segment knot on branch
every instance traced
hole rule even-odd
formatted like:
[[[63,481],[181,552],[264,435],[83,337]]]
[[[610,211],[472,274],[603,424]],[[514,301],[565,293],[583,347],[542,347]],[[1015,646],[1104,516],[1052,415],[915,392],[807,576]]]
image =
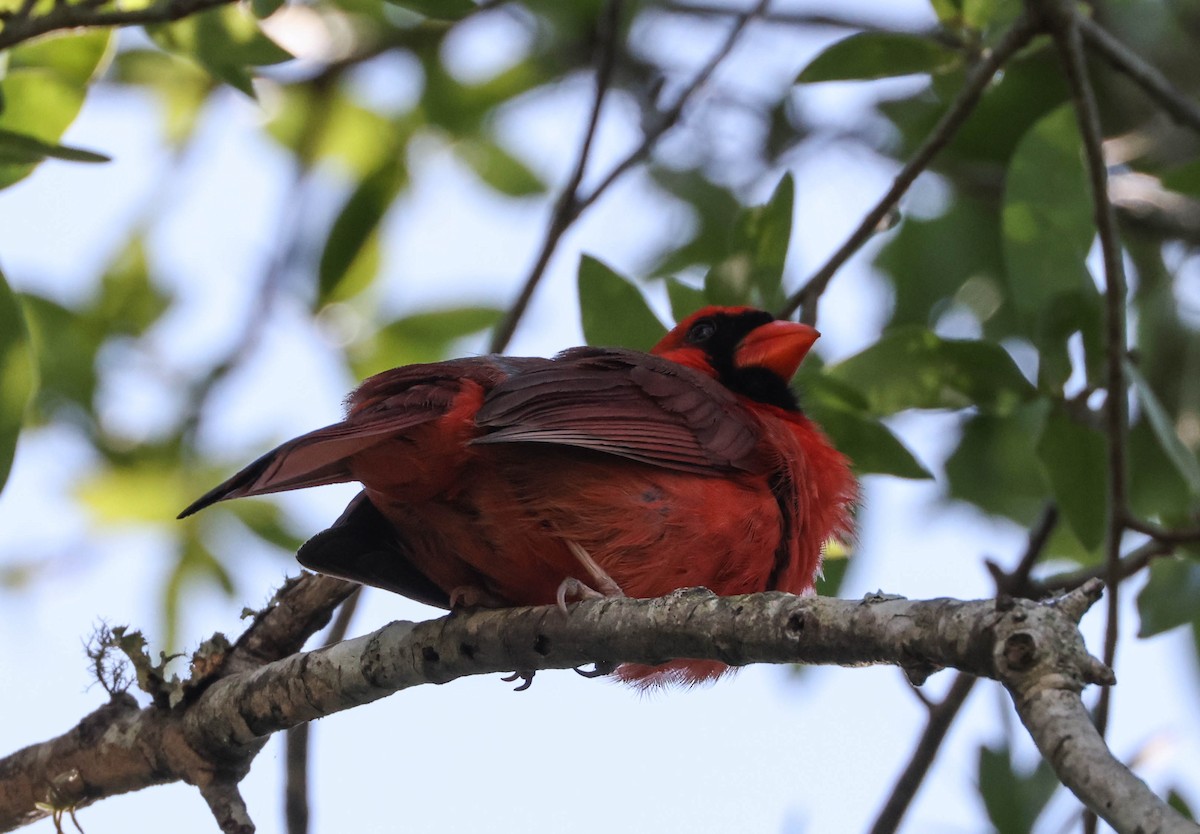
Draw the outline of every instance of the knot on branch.
[[[1044,604],[1017,599],[997,608],[998,617],[992,629],[994,635],[993,658],[997,678],[1017,696],[1026,697],[1046,688],[1080,691],[1088,684],[1110,685],[1115,682],[1114,672],[1089,653],[1077,626],[1083,614],[1102,594],[1102,583],[1093,580],[1057,600]]]

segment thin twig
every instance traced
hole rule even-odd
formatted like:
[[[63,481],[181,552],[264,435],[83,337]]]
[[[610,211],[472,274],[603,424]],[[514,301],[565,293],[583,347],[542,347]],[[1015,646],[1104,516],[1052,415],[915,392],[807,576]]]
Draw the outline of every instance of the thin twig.
[[[870,830],[871,834],[889,834],[895,832],[923,781],[944,740],[945,736],[978,679],[970,674],[961,671],[956,676],[946,696],[930,709],[927,725],[908,763],[898,778],[892,791]]]
[[[1109,579],[1109,566],[1105,563],[1099,564],[1049,576],[1044,579],[1032,579],[1026,584],[1021,595],[1033,599],[1040,599],[1079,587],[1089,580],[1100,578]],[[1175,549],[1172,544],[1160,541],[1150,541],[1126,554],[1120,561],[1118,571],[1118,581],[1123,580],[1141,571],[1155,559],[1172,553]]]
[[[1161,542],[1181,544],[1196,542],[1200,542],[1200,527],[1196,527],[1169,529],[1156,524],[1139,519],[1130,515],[1125,518],[1124,524],[1126,528],[1146,535]]]
[[[288,729],[285,734],[285,814],[287,834],[306,834],[309,830],[309,754],[312,723],[303,723]],[[339,643],[345,639],[363,594],[361,586],[349,596],[341,605],[335,620],[329,629],[324,642],[326,647]]]
[[[1106,396],[1103,413],[1107,438],[1109,489],[1108,501],[1109,517],[1105,546],[1107,619],[1103,659],[1106,666],[1113,668],[1118,638],[1120,585],[1122,565],[1121,545],[1125,528],[1127,497],[1126,445],[1128,432],[1128,412],[1124,363],[1127,352],[1125,326],[1127,285],[1113,207],[1108,196],[1108,176],[1102,148],[1103,136],[1095,93],[1088,75],[1080,28],[1081,17],[1072,3],[1061,0],[1047,0],[1040,4],[1043,18],[1055,41],[1071,92],[1081,136],[1105,275]],[[1103,686],[1095,711],[1096,729],[1104,737],[1111,707],[1111,687]],[[1092,816],[1089,827],[1094,830],[1095,820]]]
[[[973,68],[964,85],[932,131],[897,175],[888,191],[868,213],[843,244],[805,284],[788,298],[778,315],[786,318],[803,305],[802,320],[810,324],[816,321],[817,303],[838,269],[873,236],[915,180],[954,136],[973,110],[982,94],[998,71],[1033,38],[1037,30],[1026,15],[1022,15],[992,50],[985,53],[982,60]]]
[[[584,177],[598,125],[603,104],[610,85],[615,62],[619,37],[619,22],[622,5],[621,0],[611,0],[600,22],[595,91],[588,123],[575,166],[556,204],[540,250],[517,298],[493,333],[489,348],[490,352],[499,353],[507,347],[563,235],[582,211],[578,197],[578,191]]]
[[[678,122],[687,104],[729,54],[749,22],[762,14],[771,0],[760,0],[752,10],[739,16],[722,45],[679,95],[675,103],[661,114],[658,120],[647,128],[641,143],[625,157],[588,193],[582,195],[577,188],[565,188],[556,209],[537,259],[515,303],[495,332],[490,347],[491,352],[500,352],[507,346],[564,233],[584,211],[594,203],[622,176],[646,157],[661,137]],[[576,186],[581,182],[586,155],[582,153],[573,178]],[[594,120],[603,91],[598,80],[596,107],[592,110]],[[606,88],[608,79],[601,66],[600,78]]]
[[[1117,70],[1128,76],[1176,122],[1200,132],[1200,106],[1175,86],[1158,70],[1088,17],[1084,15],[1077,15],[1077,25],[1080,33],[1088,45]]]
[[[951,725],[959,713],[977,678],[965,672],[960,672],[941,701],[935,703],[921,696],[929,711],[926,726],[911,756],[871,829],[871,834],[889,834],[896,831],[923,781]],[[988,567],[996,578],[998,595],[1017,595],[1016,589],[1027,585],[1031,571],[1047,546],[1050,536],[1058,522],[1058,511],[1054,504],[1048,504],[1030,531],[1026,547],[1018,564],[1011,573],[1005,573],[989,562]]]

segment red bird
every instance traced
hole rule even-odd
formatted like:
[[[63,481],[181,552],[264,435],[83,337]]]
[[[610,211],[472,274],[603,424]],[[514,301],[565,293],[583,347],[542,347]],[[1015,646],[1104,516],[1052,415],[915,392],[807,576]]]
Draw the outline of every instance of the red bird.
[[[819,334],[814,329],[750,308],[708,307],[683,320],[648,353],[614,348],[573,347],[552,359],[485,356],[396,368],[369,378],[350,396],[345,420],[284,443],[193,503],[180,518],[221,500],[354,480],[365,486],[335,525],[300,548],[298,560],[313,570],[383,588],[439,607],[544,605],[598,594],[649,598],[700,585],[724,596],[775,589],[800,594],[811,590],[827,538],[848,532],[856,486],[845,459],[802,412],[788,383]],[[617,676],[644,685],[713,680],[728,668],[715,661],[683,659],[655,666],[624,664]]]

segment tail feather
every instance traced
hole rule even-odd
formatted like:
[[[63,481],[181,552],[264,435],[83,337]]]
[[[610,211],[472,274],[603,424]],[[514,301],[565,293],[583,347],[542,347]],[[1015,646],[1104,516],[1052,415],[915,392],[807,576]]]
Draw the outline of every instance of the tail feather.
[[[265,454],[224,482],[213,488],[184,509],[177,518],[182,519],[220,501],[235,498],[261,495],[308,487],[353,481],[354,477],[349,468],[349,458],[384,439],[385,431],[363,431],[358,427],[350,428],[343,422],[314,431],[285,443]]]

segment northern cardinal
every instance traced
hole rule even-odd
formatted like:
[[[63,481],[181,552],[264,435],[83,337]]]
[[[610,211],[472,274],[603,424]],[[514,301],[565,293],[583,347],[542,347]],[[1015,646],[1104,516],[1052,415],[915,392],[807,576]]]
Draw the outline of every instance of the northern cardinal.
[[[706,307],[681,322],[648,353],[614,348],[574,347],[551,359],[492,355],[401,367],[368,378],[349,398],[346,419],[280,445],[187,507],[181,518],[221,500],[354,480],[365,487],[335,524],[302,547],[297,558],[306,567],[443,607],[544,605],[597,594],[650,598],[684,587],[703,586],[722,596],[776,589],[799,594],[811,590],[827,538],[848,532],[856,486],[845,459],[802,412],[788,383],[819,334],[813,328],[746,307]],[[616,670],[620,678],[642,685],[713,680],[729,668],[716,661],[681,659],[654,666],[624,664]]]

